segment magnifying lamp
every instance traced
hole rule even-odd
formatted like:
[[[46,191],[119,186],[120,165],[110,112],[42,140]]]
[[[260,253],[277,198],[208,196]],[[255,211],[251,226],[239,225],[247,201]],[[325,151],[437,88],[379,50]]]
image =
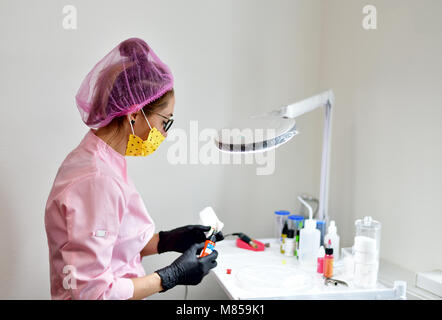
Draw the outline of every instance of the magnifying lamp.
[[[298,132],[296,129],[296,118],[317,108],[323,107],[325,112],[321,169],[319,204],[318,215],[318,220],[328,220],[329,162],[330,145],[331,137],[331,111],[334,104],[334,95],[332,89],[295,103],[285,106],[270,112],[250,117],[247,123],[243,123],[242,128],[235,127],[231,129],[224,128],[215,139],[216,146],[221,152],[238,153],[265,152],[278,147],[291,140]],[[253,134],[257,132],[266,132],[266,136]]]

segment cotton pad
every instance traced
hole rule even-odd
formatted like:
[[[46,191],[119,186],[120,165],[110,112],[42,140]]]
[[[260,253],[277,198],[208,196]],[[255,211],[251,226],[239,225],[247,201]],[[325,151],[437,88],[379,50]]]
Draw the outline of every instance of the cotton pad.
[[[222,230],[224,223],[219,220],[215,212],[212,207],[209,206],[205,208],[199,213],[199,224],[212,227],[211,228],[211,230],[205,233],[207,235],[205,236],[210,236],[215,230],[218,232]]]

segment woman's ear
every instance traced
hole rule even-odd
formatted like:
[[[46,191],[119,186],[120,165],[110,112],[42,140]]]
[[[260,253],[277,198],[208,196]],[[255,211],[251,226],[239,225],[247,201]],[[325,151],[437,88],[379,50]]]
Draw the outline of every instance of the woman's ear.
[[[138,111],[138,112],[130,114],[127,115],[129,120],[129,122],[130,120],[133,125],[135,121],[136,121],[140,111]]]
[[[133,125],[134,124],[134,120],[131,114],[127,114],[126,116],[128,121]]]

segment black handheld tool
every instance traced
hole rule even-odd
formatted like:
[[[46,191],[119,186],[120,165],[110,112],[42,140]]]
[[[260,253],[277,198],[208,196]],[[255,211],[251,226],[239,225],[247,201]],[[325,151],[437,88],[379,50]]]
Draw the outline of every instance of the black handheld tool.
[[[250,237],[243,233],[233,233],[231,234],[225,235],[225,237],[232,235],[238,236],[241,240],[248,244],[252,247],[256,249],[259,247],[257,245]]]

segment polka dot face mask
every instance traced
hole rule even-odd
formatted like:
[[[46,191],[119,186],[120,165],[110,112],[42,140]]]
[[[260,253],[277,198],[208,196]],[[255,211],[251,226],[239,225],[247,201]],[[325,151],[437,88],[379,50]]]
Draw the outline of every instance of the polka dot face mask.
[[[125,155],[128,156],[146,156],[152,154],[159,146],[163,142],[165,138],[159,131],[159,130],[154,127],[152,128],[143,110],[141,110],[148,124],[150,131],[147,139],[143,140],[139,137],[134,134],[134,130],[131,122],[129,118],[129,121],[133,134],[130,134]]]

